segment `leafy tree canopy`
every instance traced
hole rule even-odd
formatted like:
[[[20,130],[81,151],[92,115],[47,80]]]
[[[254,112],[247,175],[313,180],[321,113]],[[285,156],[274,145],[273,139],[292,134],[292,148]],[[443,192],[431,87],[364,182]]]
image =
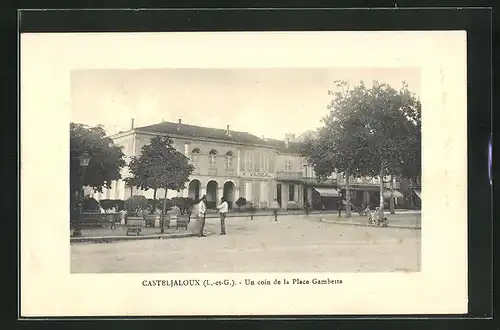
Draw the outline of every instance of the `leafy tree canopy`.
[[[150,143],[142,147],[141,154],[139,157],[132,157],[129,167],[131,177],[126,179],[127,184],[136,186],[142,189],[157,189],[164,188],[178,191],[185,188],[185,183],[189,181],[189,177],[194,169],[186,156],[175,149],[172,145],[173,141],[168,136],[159,136],[151,139]]]
[[[79,189],[79,181],[82,174],[82,170],[79,159],[85,151],[89,153],[90,159],[89,165],[85,170],[85,176],[83,179],[83,184],[91,187],[96,191],[102,192],[103,187],[110,188],[112,180],[117,180],[121,178],[120,171],[126,164],[121,147],[114,144],[112,138],[106,137],[106,133],[102,126],[90,127],[86,125],[75,123],[70,123],[70,177],[72,190]]]
[[[386,84],[375,81],[370,89],[363,82],[351,88],[345,81],[336,81],[338,90],[329,92],[333,99],[328,106],[329,113],[323,120],[324,126],[319,129],[315,137],[307,139],[301,151],[313,165],[318,176],[323,177],[327,176],[335,170],[357,176],[376,176],[381,172],[401,175],[410,178],[414,178],[420,176],[421,134],[421,105],[419,100],[413,93],[408,90],[408,86],[404,83],[399,91]]]

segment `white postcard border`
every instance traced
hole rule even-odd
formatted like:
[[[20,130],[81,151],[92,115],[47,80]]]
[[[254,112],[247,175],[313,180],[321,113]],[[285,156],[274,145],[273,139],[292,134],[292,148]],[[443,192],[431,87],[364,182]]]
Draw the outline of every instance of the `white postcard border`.
[[[292,32],[260,33],[190,33],[22,34],[21,39],[21,277],[21,316],[200,315],[379,314],[467,313],[467,226],[466,33],[462,31],[416,31],[412,32]],[[171,67],[210,68],[261,67],[419,67],[422,71],[423,161],[422,268],[421,273],[259,274],[126,274],[98,275],[69,274],[70,257],[68,220],[69,172],[70,72],[77,69],[146,68],[166,68]],[[342,279],[342,285],[292,285],[220,287],[147,288],[140,285],[144,279],[267,279],[271,280],[296,277]]]

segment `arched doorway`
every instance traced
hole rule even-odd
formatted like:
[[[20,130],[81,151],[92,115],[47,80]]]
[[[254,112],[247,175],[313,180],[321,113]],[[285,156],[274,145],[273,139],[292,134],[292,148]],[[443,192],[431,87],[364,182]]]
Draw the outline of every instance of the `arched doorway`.
[[[218,184],[216,181],[212,180],[207,183],[206,193],[207,201],[207,208],[215,208],[215,207],[217,203],[217,192]]]
[[[231,208],[235,201],[234,200],[234,191],[235,186],[233,182],[232,181],[228,181],[224,184],[223,189],[223,196],[227,202],[230,208]]]
[[[201,196],[200,195],[200,190],[201,184],[199,180],[195,179],[189,183],[188,190],[188,197],[198,200]]]

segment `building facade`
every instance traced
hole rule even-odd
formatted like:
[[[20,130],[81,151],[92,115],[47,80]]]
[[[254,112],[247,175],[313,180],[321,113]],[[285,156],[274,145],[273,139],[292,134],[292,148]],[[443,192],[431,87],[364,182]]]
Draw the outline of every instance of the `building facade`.
[[[139,156],[142,147],[150,142],[151,138],[160,135],[168,135],[173,141],[173,146],[187,157],[195,169],[186,184],[186,188],[180,191],[167,191],[167,198],[178,197],[189,197],[197,199],[206,194],[209,208],[213,208],[224,196],[231,206],[239,197],[243,197],[257,208],[267,208],[275,198],[283,209],[303,208],[307,203],[316,209],[335,209],[342,197],[341,193],[344,181],[335,173],[325,180],[319,181],[315,176],[314,169],[299,152],[300,142],[289,136],[284,140],[266,139],[244,132],[231,131],[229,125],[223,130],[183,124],[180,119],[177,123],[167,122],[135,128],[132,121],[131,128],[124,132],[120,132],[111,136],[115,144],[122,146],[128,161],[133,156]],[[153,198],[153,190],[142,190],[136,187],[128,187],[123,180],[113,181],[110,189],[104,189],[102,193],[96,193],[93,197],[97,199],[117,199],[124,200],[133,195],[142,195],[148,198]],[[379,190],[376,180],[362,183],[353,178],[353,189],[351,193],[354,198],[361,193],[360,200],[366,201],[375,200]],[[156,198],[165,198],[165,190],[159,189],[156,193]],[[129,176],[128,169],[124,168],[122,174],[123,179]]]

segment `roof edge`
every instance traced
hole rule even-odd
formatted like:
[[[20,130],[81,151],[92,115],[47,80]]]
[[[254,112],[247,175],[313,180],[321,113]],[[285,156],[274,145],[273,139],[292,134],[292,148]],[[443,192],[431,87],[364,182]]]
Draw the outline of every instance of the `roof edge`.
[[[125,137],[129,135],[132,135],[137,130],[133,129],[129,129],[129,130],[121,132],[118,132],[111,135],[109,135],[106,137],[113,139],[117,139]]]
[[[138,134],[148,135],[155,136],[168,136],[174,138],[179,138],[187,140],[202,141],[225,143],[236,145],[241,145],[253,147],[261,147],[269,149],[277,150],[278,148],[274,146],[261,144],[252,144],[248,143],[236,142],[229,140],[222,140],[210,138],[194,137],[191,136],[187,137],[183,135],[179,134],[175,134],[160,132],[154,132],[136,129],[135,128],[135,133]]]

